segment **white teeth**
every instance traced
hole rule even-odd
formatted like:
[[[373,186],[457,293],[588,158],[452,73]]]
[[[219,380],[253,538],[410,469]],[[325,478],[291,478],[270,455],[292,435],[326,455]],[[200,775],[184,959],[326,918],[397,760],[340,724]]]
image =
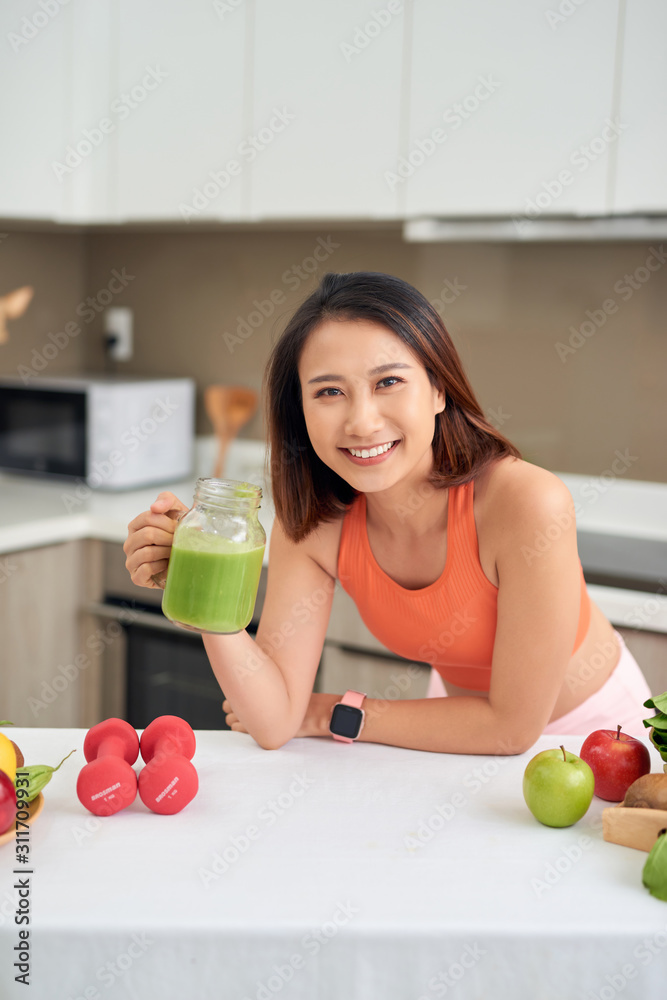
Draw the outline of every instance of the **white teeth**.
[[[346,449],[355,457],[362,458],[376,457],[386,452],[392,447],[394,442],[388,442],[386,444],[369,449],[370,450],[364,449],[359,450],[351,448]]]

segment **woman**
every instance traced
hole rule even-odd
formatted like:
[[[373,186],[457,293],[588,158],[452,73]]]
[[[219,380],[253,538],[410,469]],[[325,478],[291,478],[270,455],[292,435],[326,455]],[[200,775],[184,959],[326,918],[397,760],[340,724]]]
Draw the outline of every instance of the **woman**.
[[[250,733],[264,749],[278,748],[295,736],[328,736],[332,710],[342,696],[312,693],[337,578],[353,598],[371,631],[393,651],[407,658],[431,663],[446,685],[427,699],[394,701],[364,699],[365,723],[358,739],[427,751],[510,755],[528,750],[543,732],[583,735],[619,724],[641,736],[642,702],[651,695],[639,668],[608,621],[588,597],[577,552],[574,505],[566,486],[553,474],[521,460],[518,451],[484,417],[440,317],[424,297],[404,281],[384,274],[329,274],[295,313],[269,359],[266,381],[273,496],[277,515],[271,538],[267,591],[256,641],[246,633],[203,637],[211,665],[227,700],[222,705],[231,729]],[[135,583],[147,587],[162,585],[177,517],[187,507],[167,492],[129,525],[126,565]]]

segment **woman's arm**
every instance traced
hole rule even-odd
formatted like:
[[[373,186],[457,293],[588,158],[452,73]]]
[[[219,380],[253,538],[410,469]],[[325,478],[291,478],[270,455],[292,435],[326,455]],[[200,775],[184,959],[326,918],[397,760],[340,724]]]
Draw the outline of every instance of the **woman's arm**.
[[[277,520],[272,530],[267,590],[256,641],[246,632],[222,636],[204,635],[203,640],[215,675],[227,698],[233,703],[240,722],[234,727],[250,733],[266,750],[281,746],[298,732],[308,706],[328,624],[335,581],[316,561],[314,554],[337,549],[335,526],[330,525],[318,530],[298,545],[288,541]],[[177,520],[188,508],[172,494],[165,492],[145,511],[130,523],[124,549],[127,555],[126,566],[135,585],[154,588],[164,585]]]
[[[537,740],[551,715],[571,657],[579,615],[580,577],[573,501],[566,487],[552,474],[530,467],[523,477],[511,481],[488,500],[495,515],[494,537],[499,539],[496,562],[499,578],[497,630],[493,653],[491,686],[488,697],[464,696],[400,701],[371,699],[365,700],[366,722],[359,739],[425,751],[476,754],[509,754],[525,752]],[[300,735],[326,736],[332,707],[341,695],[313,695]],[[540,551],[535,547],[537,538],[547,539]]]
[[[234,706],[235,728],[249,733],[265,749],[279,748],[297,734],[307,711],[322,651],[336,581],[312,558],[318,547],[318,531],[298,545],[289,541],[276,520],[271,535],[267,589],[258,631],[254,641],[246,631],[230,636],[204,635],[204,643],[214,673],[228,702]]]

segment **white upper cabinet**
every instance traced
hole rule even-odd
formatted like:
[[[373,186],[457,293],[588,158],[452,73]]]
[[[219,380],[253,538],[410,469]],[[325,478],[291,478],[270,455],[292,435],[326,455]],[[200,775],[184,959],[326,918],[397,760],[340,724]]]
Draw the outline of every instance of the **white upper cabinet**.
[[[618,144],[621,125],[612,111],[619,0],[588,0],[584,3],[560,3],[555,0],[474,0],[452,3],[435,0],[416,0],[413,12],[409,139],[398,171],[408,216],[513,215],[518,228],[543,215],[605,213],[611,209],[610,152]]]
[[[178,0],[102,0],[78,4],[44,0],[32,6],[10,0],[0,6],[5,52],[0,64],[2,155],[0,162],[0,217],[83,223],[235,221],[510,216],[519,235],[539,217],[667,211],[667,3],[663,0],[387,0],[209,0],[191,5]]]
[[[616,213],[667,212],[667,5],[664,0],[633,0],[626,5],[622,52],[620,118],[627,127],[618,146],[616,184],[613,208]]]
[[[252,141],[251,217],[283,219],[342,217],[362,219],[395,218],[398,214],[397,191],[384,181],[384,172],[397,160],[400,144],[404,4],[393,0],[341,0],[325,3],[308,0],[256,0],[253,53]]]
[[[250,17],[252,6],[236,2],[188,4],[178,0],[118,0],[112,5],[115,24],[112,38],[117,62],[109,100],[115,126],[114,139],[116,154],[110,197],[114,221],[139,220],[196,221],[206,219],[232,220],[245,218],[249,172],[239,148],[244,140],[244,91],[246,67],[246,20]]]
[[[2,36],[3,52],[0,61],[0,129],[2,133],[2,154],[0,158],[0,216],[8,218],[64,220],[68,174],[59,175],[53,164],[65,157],[67,126],[67,96],[70,84],[68,35],[71,10],[54,1],[51,5],[4,3],[0,6],[0,32]]]
[[[60,157],[59,172],[66,171],[64,216],[71,222],[85,223],[109,219],[112,214],[111,195],[118,119],[111,106],[110,84],[115,65],[115,56],[111,41],[115,37],[111,3],[97,1],[71,9],[68,49],[68,88],[65,144],[67,153]]]

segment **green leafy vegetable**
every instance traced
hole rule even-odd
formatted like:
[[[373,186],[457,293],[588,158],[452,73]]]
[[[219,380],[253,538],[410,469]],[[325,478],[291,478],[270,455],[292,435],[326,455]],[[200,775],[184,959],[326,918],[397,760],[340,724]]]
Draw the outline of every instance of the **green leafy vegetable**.
[[[14,787],[19,788],[18,782],[24,781],[27,773],[28,778],[27,795],[21,795],[27,802],[31,802],[50,781],[53,773],[59,769],[64,762],[76,750],[72,750],[68,755],[66,755],[56,767],[51,767],[47,765],[36,765],[24,766],[17,770],[17,776]],[[22,783],[20,786],[24,793],[27,787]]]
[[[663,761],[667,761],[667,691],[652,697],[643,703],[645,707],[652,709],[657,713],[651,717],[643,720],[644,726],[650,730],[649,734],[649,738],[660,754]]]
[[[667,831],[663,830],[659,835],[645,862],[642,874],[642,881],[644,886],[649,889],[650,893],[657,898],[667,902]]]
[[[643,724],[647,729],[652,727],[658,730],[667,731],[667,715],[660,713],[650,718],[643,720]]]
[[[644,702],[644,706],[648,708],[652,708],[659,712],[667,713],[667,691],[661,694],[653,697]]]

